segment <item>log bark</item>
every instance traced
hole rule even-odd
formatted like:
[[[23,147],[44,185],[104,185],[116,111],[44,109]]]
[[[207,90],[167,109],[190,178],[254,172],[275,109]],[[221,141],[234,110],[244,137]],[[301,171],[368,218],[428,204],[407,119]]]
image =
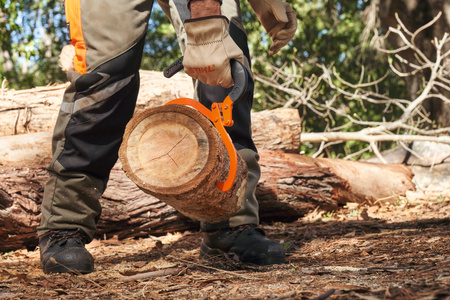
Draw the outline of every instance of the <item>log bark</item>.
[[[20,134],[35,132],[51,131],[55,124],[63,93],[68,84],[45,87],[38,87],[28,90],[18,90],[20,91],[10,90],[2,91],[0,98],[0,136]]]
[[[300,148],[301,122],[298,110],[289,108],[277,108],[279,109],[261,111],[261,112],[252,113],[252,137],[258,149],[265,149],[293,153],[299,153]]]
[[[51,161],[52,153],[51,144],[52,136],[52,132],[36,132],[34,133],[6,136],[0,136],[0,165],[15,167],[34,167],[34,168],[47,165]]]
[[[196,110],[184,105],[168,105],[149,109],[134,117],[127,126],[119,154],[125,173],[144,192],[153,196],[170,205],[183,214],[195,220],[211,223],[225,221],[235,213],[245,200],[245,190],[247,182],[247,168],[242,158],[237,152],[237,161],[233,163],[236,168],[235,178],[230,177],[230,185],[220,190],[216,183],[222,183],[227,180],[230,169],[230,159],[219,133],[208,118]]]
[[[39,87],[27,90],[5,90],[0,95],[0,136],[17,135],[40,132],[51,132],[55,124],[65,89],[68,84],[45,87]],[[256,147],[287,152],[298,152],[300,145],[301,124],[297,109],[279,108],[274,110],[252,113],[252,129]],[[192,79],[185,74],[179,73],[169,80],[164,77],[161,72],[140,70],[140,90],[135,111],[136,115],[147,109],[160,106],[171,100],[182,97],[193,97]]]
[[[261,218],[266,221],[293,221],[318,207],[322,210],[331,211],[349,202],[374,204],[391,203],[400,196],[404,196],[407,190],[415,190],[415,186],[412,180],[413,174],[409,167],[399,164],[388,164],[347,161],[337,159],[313,158],[295,154],[284,153],[260,149],[262,176],[256,194],[260,204]]]
[[[52,131],[59,111],[64,92],[69,83],[57,85],[23,90],[5,90],[0,93],[0,136],[30,133],[48,131]],[[192,79],[186,75],[181,73],[176,74],[170,80],[165,78],[161,72],[140,70],[140,89],[135,112],[139,112],[147,108],[159,106],[173,99],[181,97],[192,97],[193,93]]]
[[[260,150],[262,176],[255,193],[260,203],[260,217],[262,222],[279,221],[287,222],[296,220],[312,210],[319,208],[323,210],[335,210],[347,202],[363,203],[367,202],[388,201],[390,197],[401,195],[414,188],[411,171],[403,165],[390,165],[356,162],[328,159],[314,159],[296,154],[287,154],[269,150]],[[108,187],[101,199],[103,210],[98,226],[97,237],[106,238],[116,235],[120,238],[165,234],[163,233],[198,229],[198,223],[180,214],[168,205],[145,193],[126,177],[119,162],[112,170]],[[35,230],[40,218],[40,205],[43,193],[43,186],[47,179],[47,174],[44,168],[24,168],[0,167],[0,248],[1,252],[26,247],[31,248],[38,244]]]
[[[101,218],[98,224],[97,238],[101,238],[117,236],[121,239],[128,237],[136,237],[152,235],[160,235],[165,233],[196,229],[199,224],[180,214],[171,207],[151,196],[144,193],[133,183],[127,178],[118,163],[111,172],[110,183],[100,201],[103,209]],[[24,168],[0,167],[0,252],[24,248],[33,249],[37,244],[36,228],[40,221],[40,206],[43,195],[45,183],[48,179],[48,174],[45,168]]]

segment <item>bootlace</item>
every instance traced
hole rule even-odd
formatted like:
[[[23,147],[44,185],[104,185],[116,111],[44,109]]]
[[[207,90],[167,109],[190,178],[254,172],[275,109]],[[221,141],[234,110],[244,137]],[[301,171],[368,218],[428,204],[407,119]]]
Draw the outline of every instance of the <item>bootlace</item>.
[[[257,225],[255,224],[244,224],[246,225],[242,225],[235,227],[231,228],[231,230],[236,231],[236,230],[239,231],[243,231],[247,229],[256,229],[257,227]]]
[[[255,224],[246,224],[244,225],[237,226],[235,227],[231,227],[227,229],[225,229],[228,234],[230,235],[234,235],[236,237],[238,236],[245,231],[249,230],[253,230],[258,232],[265,236],[265,232],[261,229],[257,227],[259,226]],[[224,231],[224,229],[220,229],[212,232],[206,232],[209,236],[213,236],[219,233]]]
[[[54,230],[56,231],[52,231],[49,238],[49,242],[53,244],[61,243],[61,244],[65,242],[69,239],[74,239],[84,244],[87,242],[87,238],[84,232],[79,230],[75,231],[59,230]]]
[[[228,229],[232,232],[239,235],[241,233],[247,230],[254,230],[260,233],[264,236],[265,236],[265,232],[255,224],[244,224],[246,225],[242,225]]]

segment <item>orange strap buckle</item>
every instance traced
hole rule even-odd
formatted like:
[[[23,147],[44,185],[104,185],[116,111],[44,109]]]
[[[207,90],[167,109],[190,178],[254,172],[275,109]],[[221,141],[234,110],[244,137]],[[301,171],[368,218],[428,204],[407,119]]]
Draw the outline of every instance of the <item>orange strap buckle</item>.
[[[216,182],[217,187],[222,191],[225,192],[231,189],[235,180],[237,172],[237,152],[229,136],[224,127],[230,127],[233,125],[232,114],[233,102],[228,95],[222,103],[213,103],[210,110],[194,99],[186,98],[181,98],[175,99],[165,104],[165,105],[172,104],[188,105],[196,109],[205,116],[212,122],[219,133],[229,155],[230,163],[229,173],[225,182]]]

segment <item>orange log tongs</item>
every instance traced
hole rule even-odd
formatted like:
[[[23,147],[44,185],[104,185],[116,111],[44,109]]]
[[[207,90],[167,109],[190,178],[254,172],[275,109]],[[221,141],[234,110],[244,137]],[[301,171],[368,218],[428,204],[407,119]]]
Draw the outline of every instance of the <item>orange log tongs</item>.
[[[225,182],[221,182],[217,181],[216,184],[219,190],[226,192],[233,186],[237,172],[237,153],[230,137],[223,126],[230,127],[233,125],[232,114],[233,103],[241,98],[248,86],[248,73],[245,67],[239,62],[235,60],[231,60],[231,71],[234,82],[234,86],[222,103],[213,103],[210,110],[196,100],[189,98],[178,98],[168,102],[164,105],[176,104],[189,106],[194,108],[209,119],[212,122],[219,133],[229,155],[230,165],[228,176]],[[168,78],[172,77],[174,74],[183,69],[182,61],[184,57],[181,57],[164,71],[164,76]]]

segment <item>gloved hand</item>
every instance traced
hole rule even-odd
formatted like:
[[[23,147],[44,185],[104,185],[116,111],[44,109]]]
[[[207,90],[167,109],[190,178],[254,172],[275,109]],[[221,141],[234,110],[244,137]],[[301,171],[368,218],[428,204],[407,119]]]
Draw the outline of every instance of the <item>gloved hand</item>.
[[[263,26],[271,37],[273,42],[269,49],[269,54],[271,55],[276,54],[279,50],[290,42],[294,37],[297,27],[297,19],[294,11],[289,4],[278,0],[249,0],[249,3]]]
[[[187,36],[187,44],[184,56],[183,63],[186,73],[193,78],[212,86],[221,86],[227,88],[233,86],[233,81],[231,76],[230,59],[235,59],[243,63],[243,53],[230,36],[227,30],[228,26],[228,18],[221,16],[212,16],[195,19],[189,19],[185,21],[184,25]]]

